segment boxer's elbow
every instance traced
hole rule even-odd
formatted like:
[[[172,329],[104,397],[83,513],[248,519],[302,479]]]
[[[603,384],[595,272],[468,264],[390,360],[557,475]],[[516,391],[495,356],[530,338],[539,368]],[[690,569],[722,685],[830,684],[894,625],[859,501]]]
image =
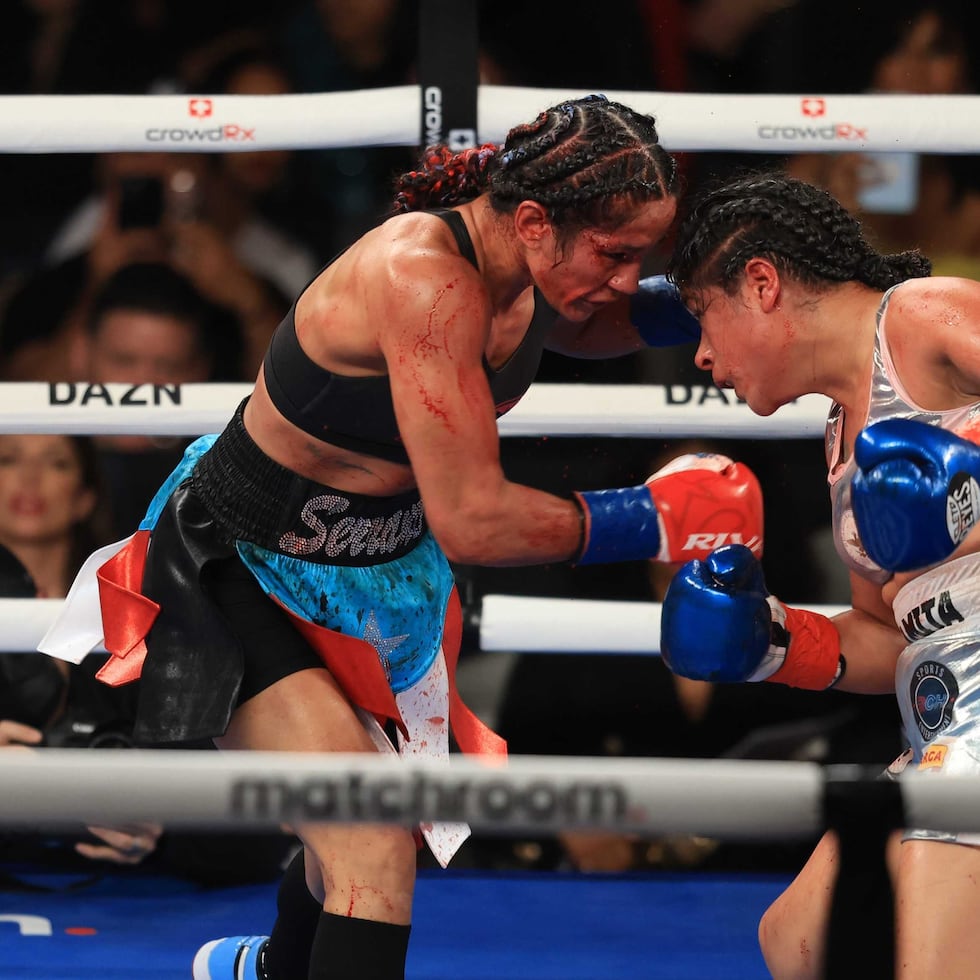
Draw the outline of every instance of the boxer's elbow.
[[[492,494],[474,493],[431,506],[426,503],[426,515],[431,530],[449,561],[460,564],[492,564],[498,559],[497,546],[500,541],[500,531],[504,524],[504,518],[498,501]]]

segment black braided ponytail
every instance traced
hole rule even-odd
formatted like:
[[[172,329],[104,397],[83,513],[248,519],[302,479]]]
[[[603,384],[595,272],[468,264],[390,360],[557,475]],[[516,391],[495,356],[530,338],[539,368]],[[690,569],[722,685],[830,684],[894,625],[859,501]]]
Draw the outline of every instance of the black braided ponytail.
[[[883,256],[868,242],[858,221],[832,195],[806,182],[778,173],[743,175],[699,195],[682,221],[666,275],[683,290],[720,286],[731,293],[747,260],[753,257],[766,257],[783,272],[805,284],[858,282],[882,291],[906,279],[930,276],[932,263],[917,250]]]
[[[494,165],[498,150],[494,144],[484,144],[480,147],[467,149],[455,153],[443,144],[427,148],[417,169],[401,175],[395,182],[395,198],[391,214],[439,207],[451,207],[477,197],[488,189],[490,171]]]

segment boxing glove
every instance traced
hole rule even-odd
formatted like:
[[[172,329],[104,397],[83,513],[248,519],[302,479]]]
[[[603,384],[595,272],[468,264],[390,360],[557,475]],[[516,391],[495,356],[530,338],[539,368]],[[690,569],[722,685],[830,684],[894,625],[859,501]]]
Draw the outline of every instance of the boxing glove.
[[[697,342],[700,338],[700,325],[696,318],[690,314],[682,302],[677,287],[664,276],[656,275],[640,279],[638,291],[630,297],[630,320],[647,346],[658,347]]]
[[[980,511],[980,446],[941,428],[909,419],[890,419],[868,426],[855,439],[854,455],[858,470],[851,484],[852,507],[862,545],[869,556],[882,568],[892,571],[905,571],[934,564],[949,556],[976,522]]]
[[[720,454],[699,453],[680,456],[653,474],[644,484],[636,487],[575,493],[574,498],[581,508],[583,523],[582,544],[576,563],[585,564],[654,558],[663,562],[680,562],[707,555],[715,548],[731,542],[742,543],[761,556],[763,543],[763,500],[758,480],[748,467]]]
[[[819,614],[786,606],[768,592],[760,563],[747,547],[731,544],[715,551],[704,560],[696,559],[685,564],[672,579],[662,603],[660,652],[664,661],[674,673],[693,679],[717,682],[734,682],[767,680],[819,691],[835,684],[843,673],[845,662],[841,654],[839,633],[830,619]]]

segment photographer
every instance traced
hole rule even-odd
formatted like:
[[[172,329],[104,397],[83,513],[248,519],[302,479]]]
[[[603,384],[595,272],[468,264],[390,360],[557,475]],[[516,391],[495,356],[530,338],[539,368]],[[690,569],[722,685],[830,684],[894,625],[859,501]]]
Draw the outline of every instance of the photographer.
[[[73,871],[95,871],[99,863],[138,866],[147,870],[174,874],[206,886],[225,886],[276,879],[293,847],[292,837],[276,832],[233,835],[190,831],[170,832],[157,823],[148,822],[117,827],[80,826],[75,830],[60,827],[47,833],[34,827],[0,832],[0,866],[25,863]],[[131,731],[136,692],[134,684],[114,689],[98,682],[94,675],[106,658],[91,654],[81,665],[71,666],[36,653],[0,653],[0,751],[70,748],[122,749],[132,747]],[[52,704],[57,705],[53,715],[47,714]],[[193,748],[214,750],[202,744]]]
[[[82,206],[76,222],[68,229],[47,263],[32,271],[11,291],[0,320],[0,367],[4,380],[23,381],[93,380],[85,377],[84,340],[92,306],[108,282],[124,267],[142,263],[166,264],[189,281],[205,300],[239,323],[241,351],[236,365],[217,364],[224,374],[207,380],[236,381],[253,377],[265,345],[290,303],[281,290],[203,211],[214,196],[210,182],[214,178],[202,155],[147,153],[106,153],[99,158],[100,193]]]
[[[10,598],[63,597],[83,549],[102,539],[95,531],[98,497],[94,453],[89,440],[65,436],[0,434],[0,596]],[[275,879],[294,844],[290,836],[278,833],[239,835],[167,832],[157,823],[142,823],[119,827],[82,827],[49,831],[33,827],[0,832],[0,872],[11,865],[38,864],[63,870],[93,870],[93,862],[140,866],[176,874],[204,885],[227,885]],[[107,656],[89,655],[78,667],[37,653],[0,652],[0,751],[28,751],[44,748],[130,748],[139,684],[113,688],[96,681],[95,675]],[[188,748],[212,749],[204,744]]]
[[[130,748],[131,706],[123,702],[132,699],[132,692],[120,692],[97,683],[94,676],[103,658],[90,658],[78,667],[56,662],[38,653],[0,653],[0,749],[41,747],[68,748]],[[75,854],[86,859],[132,865],[139,864],[158,850],[163,828],[156,822],[120,827],[79,827],[77,833],[60,830],[50,834],[26,829],[0,835],[0,862],[25,861],[64,866],[81,863],[74,859]]]
[[[98,500],[94,452],[90,441],[55,435],[4,435],[0,437],[0,595],[14,599],[64,595],[84,542],[98,540],[94,515]],[[94,681],[100,658],[91,658],[76,668],[39,653],[0,653],[0,748],[118,746],[131,745],[128,735],[135,706],[132,691],[116,691]],[[82,838],[73,841],[77,855],[135,865],[155,850],[162,828],[148,824],[123,828],[90,828]],[[0,837],[0,860],[25,860],[66,850],[70,842],[51,840],[41,833],[15,833]],[[32,564],[34,575],[29,572],[24,562]]]

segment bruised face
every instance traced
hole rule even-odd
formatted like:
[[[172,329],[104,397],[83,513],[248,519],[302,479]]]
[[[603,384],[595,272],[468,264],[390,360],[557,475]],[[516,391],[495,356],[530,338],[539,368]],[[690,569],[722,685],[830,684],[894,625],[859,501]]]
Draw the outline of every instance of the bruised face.
[[[624,223],[613,229],[585,228],[566,241],[559,241],[551,228],[529,260],[532,275],[536,284],[550,304],[562,317],[574,322],[583,321],[603,307],[637,291],[643,264],[653,247],[663,239],[674,220],[677,204],[675,197],[666,198],[646,204]]]
[[[683,296],[685,303],[701,324],[701,338],[695,354],[695,363],[699,369],[710,372],[716,387],[730,389],[758,415],[767,416],[798,395],[786,385],[796,377],[792,355],[796,330],[789,316],[780,311],[767,315],[761,311],[750,288],[745,284],[731,295],[716,285]]]

